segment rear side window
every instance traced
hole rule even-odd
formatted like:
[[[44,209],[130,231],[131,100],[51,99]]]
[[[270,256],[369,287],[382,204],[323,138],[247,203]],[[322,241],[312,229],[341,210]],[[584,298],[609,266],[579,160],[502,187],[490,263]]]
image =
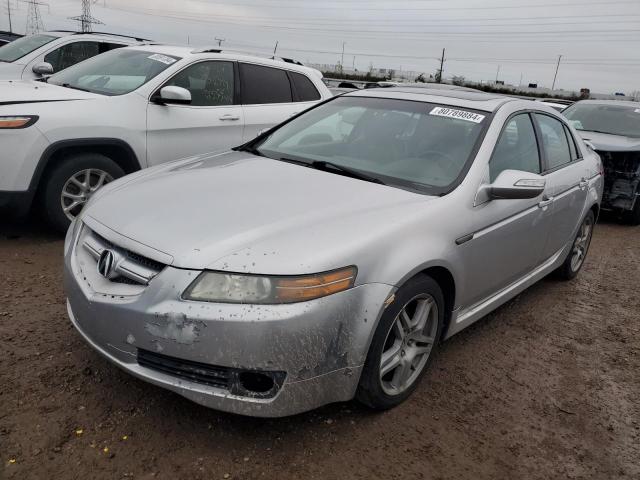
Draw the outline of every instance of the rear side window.
[[[534,127],[528,114],[520,114],[508,121],[498,141],[490,162],[490,173],[491,183],[495,180],[502,171],[510,169],[524,171],[537,174],[541,173],[539,156]]]
[[[575,141],[575,140],[568,127],[566,125],[564,126],[568,141],[570,149],[571,157],[572,160],[576,160],[580,158]]]
[[[546,155],[548,169],[552,170],[566,164],[570,163],[572,159],[571,152],[567,136],[565,132],[563,124],[558,120],[547,115],[535,114],[539,125],[542,136],[542,141]]]
[[[292,102],[292,97],[291,86],[287,74],[284,70],[268,67],[256,65],[240,63],[241,87],[243,104],[267,104]]]
[[[308,101],[314,101],[318,100],[322,97],[311,80],[305,76],[305,75],[293,72],[290,72],[291,77],[294,85],[297,96],[297,101],[307,102]]]

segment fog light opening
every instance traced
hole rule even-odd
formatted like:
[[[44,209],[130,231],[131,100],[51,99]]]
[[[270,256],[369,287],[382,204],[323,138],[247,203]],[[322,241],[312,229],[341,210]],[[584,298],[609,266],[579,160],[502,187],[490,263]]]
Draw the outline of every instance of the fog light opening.
[[[255,372],[241,372],[238,376],[238,381],[241,387],[246,391],[260,394],[264,394],[270,391],[274,388],[274,379],[266,374]]]

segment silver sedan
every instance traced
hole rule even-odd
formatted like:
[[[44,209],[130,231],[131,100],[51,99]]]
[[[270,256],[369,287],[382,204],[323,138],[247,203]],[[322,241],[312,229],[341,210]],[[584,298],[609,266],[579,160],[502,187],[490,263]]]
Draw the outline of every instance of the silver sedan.
[[[285,416],[354,397],[373,408],[382,410],[399,404],[414,392],[443,340],[460,331],[553,271],[566,280],[578,274],[585,260],[601,200],[603,181],[600,159],[555,110],[541,103],[471,92],[400,88],[350,92],[310,109],[231,152],[181,160],[124,177],[99,191],[69,229],[65,245],[65,282],[70,320],[88,343],[111,362],[138,377],[212,408],[254,416]]]

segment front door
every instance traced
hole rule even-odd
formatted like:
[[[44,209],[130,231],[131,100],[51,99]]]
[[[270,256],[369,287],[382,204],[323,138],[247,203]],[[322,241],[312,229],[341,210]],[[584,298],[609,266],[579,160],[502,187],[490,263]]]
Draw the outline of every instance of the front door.
[[[190,91],[192,100],[190,105],[163,105],[149,102],[147,114],[147,161],[149,166],[197,154],[224,151],[242,143],[244,122],[242,107],[235,102],[234,62],[220,61],[203,61],[186,67],[162,86],[178,86]]]
[[[473,216],[473,238],[460,246],[466,268],[464,276],[465,307],[471,306],[487,298],[520,279],[540,264],[543,250],[549,235],[551,216],[551,205],[544,201],[544,195],[530,199],[490,200],[474,207]],[[522,113],[512,117],[507,121],[494,150],[489,166],[490,183],[494,181],[502,171],[509,169],[541,174],[540,156],[534,128],[530,114]]]

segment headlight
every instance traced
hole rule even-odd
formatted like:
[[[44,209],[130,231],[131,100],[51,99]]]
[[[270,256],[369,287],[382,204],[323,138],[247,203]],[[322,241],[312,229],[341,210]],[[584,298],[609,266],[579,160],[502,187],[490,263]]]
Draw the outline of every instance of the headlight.
[[[38,120],[39,116],[0,116],[0,129],[19,129],[26,128],[34,124]]]
[[[221,272],[204,272],[199,275],[183,294],[183,298],[189,300],[225,303],[260,304],[278,304],[302,302],[330,295],[351,288],[354,284],[357,272],[357,268],[353,266],[318,274],[295,276],[272,276],[233,274]]]

